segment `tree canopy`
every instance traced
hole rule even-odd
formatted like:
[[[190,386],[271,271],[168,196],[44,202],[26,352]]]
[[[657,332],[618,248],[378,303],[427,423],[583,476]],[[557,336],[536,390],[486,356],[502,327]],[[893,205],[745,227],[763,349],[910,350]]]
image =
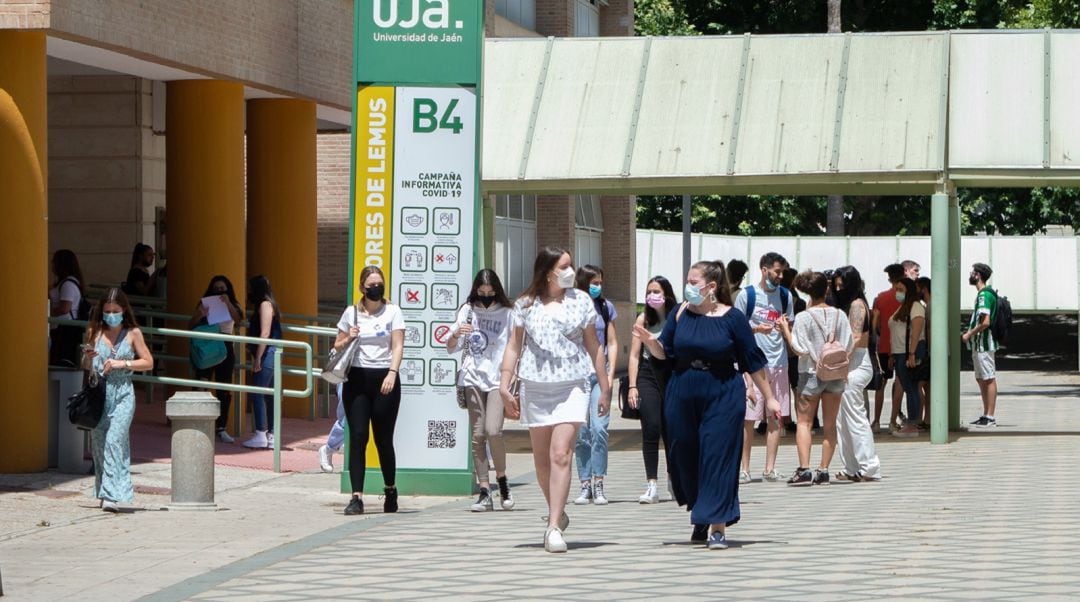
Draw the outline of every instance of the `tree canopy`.
[[[1080,0],[843,0],[841,12],[842,30],[855,32],[1017,28],[1080,28]],[[811,33],[826,31],[827,14],[826,1],[791,0],[635,0],[635,27],[638,35],[701,35]],[[1044,231],[1048,225],[1063,224],[1080,231],[1080,190],[1064,188],[1039,188],[1031,189],[959,189],[962,233],[978,233],[1026,235]],[[827,197],[747,196],[694,196],[692,220],[694,231],[746,235],[819,235],[825,232]],[[930,197],[845,197],[845,231],[850,235],[929,234]],[[681,197],[650,196],[638,198],[637,221],[640,228],[680,231],[682,218]]]

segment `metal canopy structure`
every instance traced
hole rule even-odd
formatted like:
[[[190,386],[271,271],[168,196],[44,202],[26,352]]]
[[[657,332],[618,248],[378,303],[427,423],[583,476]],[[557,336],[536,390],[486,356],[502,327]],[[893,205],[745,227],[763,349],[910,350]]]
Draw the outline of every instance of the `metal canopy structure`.
[[[959,425],[961,245],[956,187],[1080,186],[1080,81],[1074,74],[1080,59],[1080,31],[1041,30],[670,38],[538,39],[494,39],[485,44],[482,174],[484,193],[611,194],[684,194],[684,254],[689,255],[689,194],[888,195],[931,194],[931,272],[947,286],[936,285],[932,310],[936,317],[931,335],[932,398],[949,402],[932,404],[931,441],[943,444]]]
[[[950,180],[961,186],[1066,185],[1080,178],[1080,87],[1073,68],[1080,62],[1080,31],[1016,31],[647,38],[492,39],[485,46],[483,176],[485,192],[676,194],[686,193],[763,194],[932,194]]]

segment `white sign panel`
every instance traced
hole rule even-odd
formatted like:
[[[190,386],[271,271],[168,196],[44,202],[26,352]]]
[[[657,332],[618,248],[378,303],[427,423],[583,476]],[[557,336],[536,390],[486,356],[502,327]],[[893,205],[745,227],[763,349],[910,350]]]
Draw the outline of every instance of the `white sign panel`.
[[[406,322],[404,358],[401,365],[402,402],[395,435],[398,468],[467,469],[469,449],[468,416],[456,404],[457,359],[449,356],[444,348],[458,307],[465,301],[472,283],[474,203],[477,185],[475,171],[476,141],[476,98],[473,90],[457,87],[397,87],[395,110],[392,270],[391,281]]]

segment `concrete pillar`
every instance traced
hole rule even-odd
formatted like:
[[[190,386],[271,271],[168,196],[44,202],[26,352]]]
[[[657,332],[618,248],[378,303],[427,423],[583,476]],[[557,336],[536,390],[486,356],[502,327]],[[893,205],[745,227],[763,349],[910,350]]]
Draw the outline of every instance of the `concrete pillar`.
[[[210,392],[177,392],[166,402],[166,414],[172,425],[171,454],[171,509],[196,510],[217,509],[214,501],[215,479],[214,451],[215,447],[215,421],[219,415],[219,402]]]
[[[247,102],[247,186],[248,196],[247,225],[247,267],[249,275],[265,274],[269,279],[282,312],[314,316],[318,313],[317,188],[317,147],[315,102],[289,99],[260,99]],[[293,417],[308,416],[308,399],[284,398],[284,415]],[[291,378],[286,381],[289,388],[304,388],[300,378]],[[302,360],[287,360],[288,364],[299,366]],[[308,337],[288,336],[293,339],[311,341]]]
[[[950,305],[950,287],[945,279],[950,272],[948,263],[949,257],[949,244],[948,235],[949,227],[948,210],[949,196],[946,192],[932,195],[931,202],[931,272],[939,283],[934,289],[931,312],[933,319],[931,323],[930,341],[931,375],[931,443],[946,443],[948,439],[948,391],[950,381],[955,380],[958,375],[950,373],[950,349],[948,328],[951,320],[947,318]]]
[[[963,278],[967,268],[960,265],[961,251],[960,212],[955,188],[950,188],[948,203],[949,241],[947,282],[948,286],[948,327],[949,369],[948,406],[949,410],[948,417],[949,429],[955,431],[960,430],[960,383],[961,355],[965,350],[961,342],[961,318],[960,314],[961,300],[961,291],[966,282]]]
[[[48,462],[48,406],[46,305],[44,295],[48,288],[47,209],[47,122],[46,37],[43,31],[0,30],[0,198],[3,202],[4,216],[0,223],[0,255],[4,260],[4,268],[0,272],[0,305],[7,308],[23,308],[30,318],[6,320],[7,343],[0,346],[0,364],[3,368],[4,400],[0,405],[0,473],[26,473],[46,470]]]
[[[232,281],[241,302],[245,299],[246,283],[244,181],[244,104],[242,84],[222,81],[186,80],[167,82],[166,145],[167,162],[166,185],[170,266],[168,310],[172,313],[190,315],[212,276],[222,273]],[[187,340],[177,338],[169,341],[168,352],[174,355],[187,356]],[[189,377],[189,367],[170,362],[167,373],[174,376]],[[179,324],[169,324],[173,327],[185,327]]]

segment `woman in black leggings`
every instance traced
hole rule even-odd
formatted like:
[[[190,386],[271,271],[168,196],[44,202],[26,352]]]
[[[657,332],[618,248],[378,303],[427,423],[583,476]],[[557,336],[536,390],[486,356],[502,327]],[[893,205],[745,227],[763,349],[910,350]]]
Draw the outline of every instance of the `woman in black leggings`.
[[[653,358],[641,341],[636,337],[632,340],[629,358],[628,377],[630,382],[627,399],[631,407],[638,409],[641,417],[642,445],[647,484],[645,493],[638,498],[641,504],[657,503],[659,499],[657,483],[660,438],[664,439],[665,452],[668,446],[662,408],[664,391],[666,387],[669,370],[664,361]],[[654,276],[647,284],[645,309],[635,322],[654,333],[661,333],[669,313],[678,305],[670,282],[662,276]]]
[[[374,437],[384,483],[384,512],[391,513],[398,511],[398,493],[396,487],[396,458],[393,441],[401,394],[398,371],[403,356],[404,322],[400,307],[385,301],[385,277],[379,267],[367,266],[360,273],[362,301],[346,309],[339,323],[335,349],[342,353],[354,339],[360,338],[343,390],[344,404],[349,434],[349,468],[352,497],[344,511],[346,515],[364,514],[363,497],[369,427]]]

